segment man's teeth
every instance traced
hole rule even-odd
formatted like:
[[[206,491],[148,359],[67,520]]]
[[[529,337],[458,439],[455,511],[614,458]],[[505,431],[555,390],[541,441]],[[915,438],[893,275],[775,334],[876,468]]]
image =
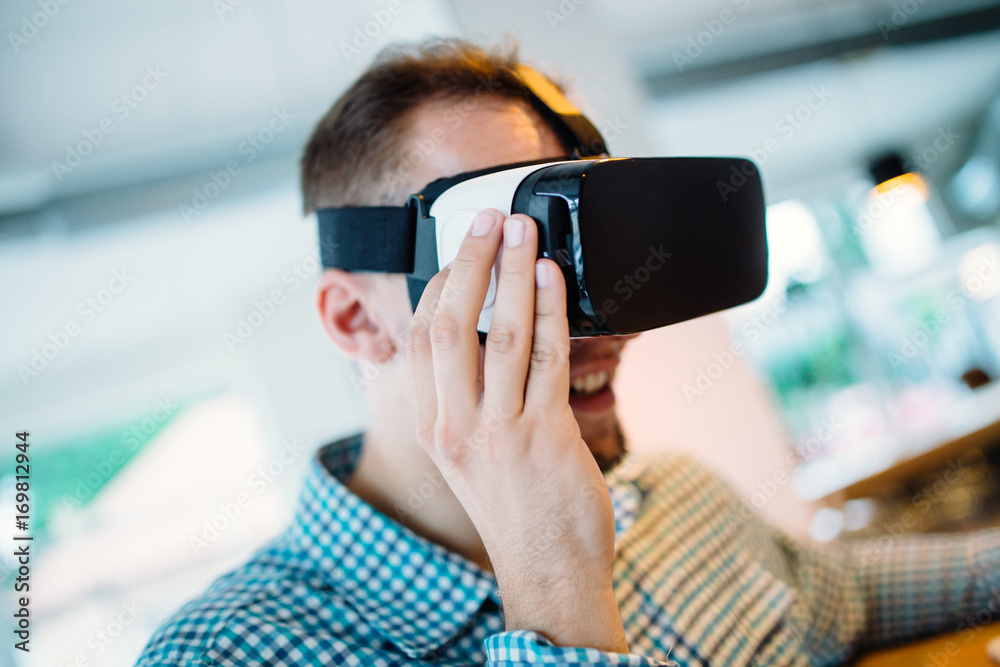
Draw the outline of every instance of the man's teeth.
[[[577,394],[592,394],[604,389],[608,382],[608,374],[604,371],[592,373],[571,380],[571,387],[573,392]]]

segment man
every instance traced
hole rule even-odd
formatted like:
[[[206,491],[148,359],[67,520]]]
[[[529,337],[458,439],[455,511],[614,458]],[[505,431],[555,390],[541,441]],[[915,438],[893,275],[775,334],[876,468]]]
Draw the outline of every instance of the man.
[[[373,420],[364,435],[325,446],[311,468],[294,523],[285,534],[181,610],[153,637],[140,665],[352,664],[823,665],[839,663],[864,646],[954,628],[964,617],[990,608],[1000,590],[1000,537],[989,532],[962,539],[894,538],[874,551],[866,544],[821,551],[797,544],[746,515],[737,496],[690,459],[670,455],[627,471],[615,468],[625,451],[610,384],[627,338],[569,340],[563,278],[551,260],[536,260],[537,232],[531,218],[485,210],[478,214],[452,265],[431,280],[413,314],[403,276],[327,270],[319,280],[318,307],[327,334],[341,350],[381,371],[367,391]],[[507,163],[566,156],[570,150],[527,101],[514,54],[489,53],[464,42],[445,40],[387,52],[346,92],[319,124],[305,151],[302,172],[306,212],[333,206],[398,205],[436,178]],[[485,346],[476,337],[476,322],[501,243],[504,255],[491,328]]]

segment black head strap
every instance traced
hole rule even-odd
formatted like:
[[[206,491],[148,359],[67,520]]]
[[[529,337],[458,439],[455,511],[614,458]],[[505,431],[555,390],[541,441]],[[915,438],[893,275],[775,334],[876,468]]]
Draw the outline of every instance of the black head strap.
[[[531,67],[521,63],[517,69],[531,94],[530,100],[534,107],[557,132],[566,145],[572,147],[574,154],[578,157],[596,157],[608,154],[604,140],[595,126],[565,96],[550,80]]]
[[[320,243],[320,256],[323,267],[351,270],[399,273],[409,273],[413,272],[415,236],[414,220],[408,207],[345,207],[324,209],[317,212]]]

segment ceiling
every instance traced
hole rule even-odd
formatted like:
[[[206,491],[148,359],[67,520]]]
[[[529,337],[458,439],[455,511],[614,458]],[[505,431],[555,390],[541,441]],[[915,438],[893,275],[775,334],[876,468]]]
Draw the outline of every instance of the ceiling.
[[[290,172],[310,128],[382,45],[427,34],[487,34],[499,27],[518,34],[531,21],[541,36],[558,31],[580,46],[603,43],[603,53],[622,58],[643,105],[641,119],[651,152],[739,152],[751,149],[785,109],[794,109],[813,82],[826,77],[838,86],[837,102],[826,115],[839,122],[813,124],[813,138],[786,149],[780,186],[794,181],[802,158],[822,156],[833,164],[848,164],[879,138],[916,138],[951,118],[970,118],[981,112],[1000,82],[1000,47],[990,33],[973,40],[938,41],[935,46],[882,48],[997,28],[996,2],[971,0],[680,0],[669,3],[640,0],[625,5],[608,0],[519,1],[504,6],[510,25],[498,26],[487,20],[487,3],[399,0],[399,14],[387,14],[388,1],[349,3],[235,0],[175,0],[66,2],[52,17],[40,17],[36,1],[18,0],[0,6],[0,22],[13,35],[0,59],[0,215],[36,210],[58,200],[179,177],[202,178],[228,161],[247,157],[245,141],[279,115],[289,120],[253,158],[260,162],[280,160]],[[94,144],[76,167],[72,149]],[[584,80],[581,92],[591,95],[602,82]],[[376,36],[365,44],[365,26]],[[370,28],[380,15],[386,25]],[[687,50],[700,39],[702,49]]]

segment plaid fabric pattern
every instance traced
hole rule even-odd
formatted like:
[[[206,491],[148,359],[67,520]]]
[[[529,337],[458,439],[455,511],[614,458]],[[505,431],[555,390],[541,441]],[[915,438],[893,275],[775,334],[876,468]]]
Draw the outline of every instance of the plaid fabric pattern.
[[[343,486],[358,460],[360,435],[323,447],[311,466],[292,526],[245,565],[215,582],[202,596],[185,605],[155,633],[139,660],[139,666],[180,665],[202,667],[334,665],[389,666],[416,665],[636,665],[640,666],[835,665],[850,657],[858,648],[942,630],[961,630],[963,621],[982,626],[982,613],[1000,614],[1000,533],[992,531],[961,537],[895,537],[890,540],[838,545],[826,550],[803,546],[764,525],[722,481],[685,456],[669,455],[650,461],[631,460],[607,477],[616,517],[615,591],[632,654],[613,654],[587,648],[554,646],[537,632],[504,630],[501,602],[494,578],[470,562],[422,538],[360,500]]]

